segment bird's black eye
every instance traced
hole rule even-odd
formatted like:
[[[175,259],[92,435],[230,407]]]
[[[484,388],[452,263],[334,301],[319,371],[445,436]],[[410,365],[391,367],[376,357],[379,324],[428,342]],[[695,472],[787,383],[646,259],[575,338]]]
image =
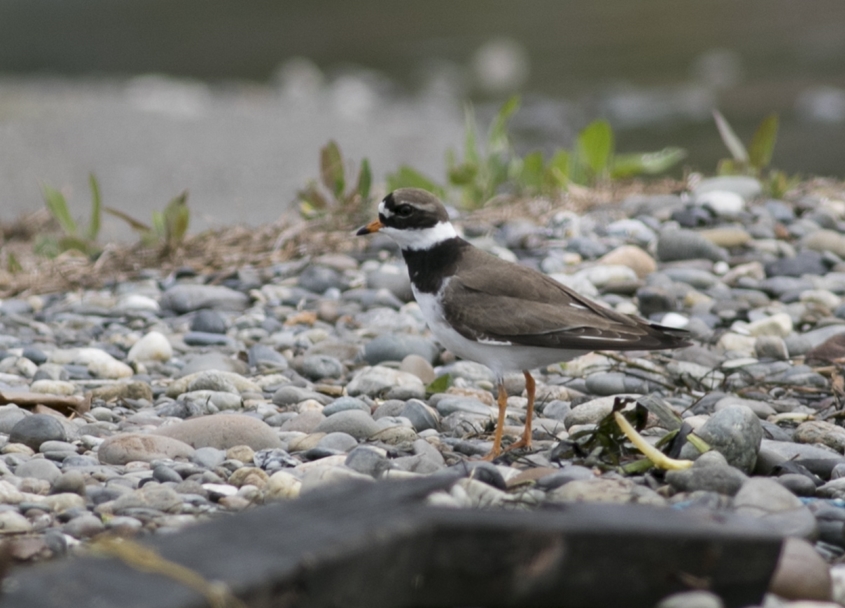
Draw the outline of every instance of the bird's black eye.
[[[412,206],[405,204],[396,208],[395,212],[397,216],[403,217],[407,217],[411,215],[413,211]]]

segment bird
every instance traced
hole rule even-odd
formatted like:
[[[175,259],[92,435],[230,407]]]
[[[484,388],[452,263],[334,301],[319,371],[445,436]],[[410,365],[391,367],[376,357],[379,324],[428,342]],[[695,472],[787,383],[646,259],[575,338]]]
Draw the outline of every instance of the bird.
[[[620,313],[581,295],[537,270],[505,260],[479,249],[461,237],[451,222],[445,205],[433,193],[417,188],[400,188],[388,194],[379,204],[377,218],[356,231],[358,236],[381,232],[392,238],[398,245],[407,266],[414,297],[434,337],[447,349],[459,357],[486,365],[496,376],[498,413],[492,449],[484,459],[492,460],[501,454],[507,399],[504,378],[506,373],[522,371],[526,381],[527,413],[522,437],[509,446],[507,450],[531,447],[531,429],[536,387],[531,370],[566,361],[596,350],[660,350],[689,346],[687,331],[659,325],[635,316]]]

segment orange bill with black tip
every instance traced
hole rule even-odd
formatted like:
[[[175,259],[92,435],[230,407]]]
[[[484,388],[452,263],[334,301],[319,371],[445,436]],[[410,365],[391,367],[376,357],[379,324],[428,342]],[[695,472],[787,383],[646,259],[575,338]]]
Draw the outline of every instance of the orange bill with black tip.
[[[378,231],[385,226],[379,219],[376,219],[364,226],[359,229],[355,234],[359,236],[373,233]]]

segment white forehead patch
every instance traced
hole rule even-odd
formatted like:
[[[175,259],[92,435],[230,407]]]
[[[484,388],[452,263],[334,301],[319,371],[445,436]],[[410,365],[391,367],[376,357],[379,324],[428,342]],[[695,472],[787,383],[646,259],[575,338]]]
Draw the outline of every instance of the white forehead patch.
[[[394,213],[386,208],[385,201],[381,201],[379,204],[378,211],[380,215],[384,215],[386,217],[390,217],[394,215]]]

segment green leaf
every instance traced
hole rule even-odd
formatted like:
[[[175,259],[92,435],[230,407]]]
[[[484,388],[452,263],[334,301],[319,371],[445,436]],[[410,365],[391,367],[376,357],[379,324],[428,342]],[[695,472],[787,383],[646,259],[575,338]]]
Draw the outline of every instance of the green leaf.
[[[452,185],[459,186],[469,185],[474,181],[479,172],[479,167],[477,163],[466,162],[449,169],[448,174],[449,180]]]
[[[717,175],[734,175],[743,174],[744,164],[733,159],[721,159],[717,166]]]
[[[362,201],[365,202],[369,199],[372,181],[372,175],[370,165],[368,159],[364,158],[361,164],[358,177],[358,184],[357,182],[356,190]]]
[[[444,393],[452,384],[452,376],[448,373],[438,377],[428,385],[425,389],[427,393]]]
[[[311,182],[302,190],[297,193],[298,199],[309,204],[310,207],[316,210],[322,210],[328,208],[328,202],[325,197],[320,191],[316,183]]]
[[[323,185],[333,194],[336,199],[342,198],[345,188],[345,182],[343,162],[340,150],[336,142],[332,140],[325,146],[321,148],[320,155],[321,177]]]
[[[477,163],[481,160],[477,145],[476,121],[473,106],[468,103],[465,108],[465,142],[464,149],[465,162],[472,163]]]
[[[569,179],[570,173],[570,153],[566,150],[560,150],[553,155],[548,164],[546,170],[546,180],[549,186],[556,188],[560,188],[565,186]]]
[[[719,133],[723,142],[731,154],[734,160],[740,163],[746,163],[750,160],[747,150],[726,119],[718,110],[713,110],[714,119]]]
[[[656,174],[663,173],[686,157],[686,150],[675,147],[668,147],[656,152],[621,154],[615,155],[612,161],[611,172],[611,178],[622,178],[645,174]]]
[[[395,173],[388,175],[386,179],[387,183],[388,189],[392,191],[396,189],[408,187],[419,188],[429,191],[442,198],[445,197],[445,190],[430,179],[408,165],[402,165]]]
[[[520,182],[523,187],[538,190],[542,189],[544,183],[545,171],[543,155],[539,150],[526,155],[523,159],[520,175]]]
[[[58,191],[48,186],[43,186],[45,203],[50,213],[57,221],[66,235],[75,235],[77,231],[77,226],[70,214],[67,203],[63,195]]]
[[[174,247],[183,240],[188,228],[190,216],[190,212],[187,206],[188,191],[184,191],[168,203],[163,212],[166,245],[170,248]]]
[[[152,233],[160,240],[166,238],[166,223],[164,213],[159,211],[152,211]]]
[[[520,99],[519,95],[514,95],[505,102],[499,110],[491,125],[488,136],[488,154],[493,153],[506,151],[510,145],[507,130],[507,124],[512,116],[520,106]]]
[[[596,120],[583,129],[578,137],[577,142],[578,157],[591,172],[595,176],[601,176],[607,172],[613,152],[614,140],[610,124],[605,120]]]
[[[13,252],[9,252],[7,256],[7,271],[12,274],[16,274],[22,271],[23,268],[18,259]]]
[[[750,143],[748,152],[750,165],[757,170],[761,170],[769,165],[771,161],[777,138],[779,122],[777,113],[772,113],[761,122],[754,134]]]
[[[59,239],[58,244],[61,251],[74,250],[79,251],[87,255],[94,255],[99,250],[94,243],[80,237],[68,235]]]
[[[101,194],[98,182],[94,174],[90,172],[89,177],[89,183],[91,191],[92,200],[91,209],[91,214],[87,236],[88,240],[92,241],[96,241],[101,225]]]

